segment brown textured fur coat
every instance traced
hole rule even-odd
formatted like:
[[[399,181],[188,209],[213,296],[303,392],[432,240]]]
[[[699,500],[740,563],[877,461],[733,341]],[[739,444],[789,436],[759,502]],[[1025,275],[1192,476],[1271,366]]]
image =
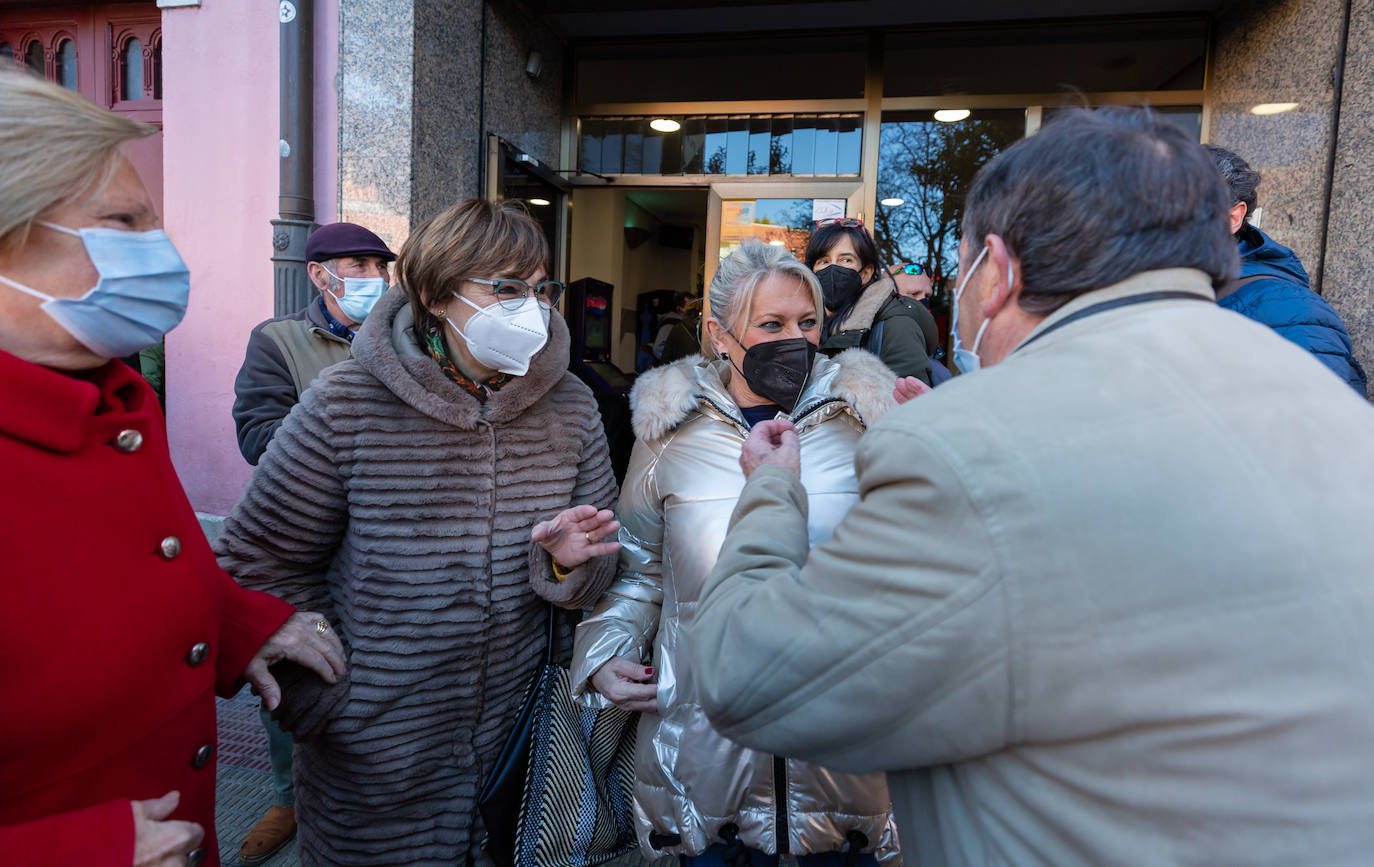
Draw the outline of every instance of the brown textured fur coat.
[[[553,581],[548,555],[530,541],[532,525],[576,504],[609,507],[617,499],[603,429],[590,391],[567,372],[569,333],[558,314],[551,318],[549,340],[528,371],[480,404],[448,379],[416,343],[405,296],[393,288],[370,315],[354,343],[352,358],[324,371],[278,431],[216,545],[219,563],[245,587],[264,590],[329,618],[348,648],[349,675],[334,687],[298,670],[283,672],[284,698],[278,717],[297,738],[295,769],[300,851],[305,864],[464,864],[469,854],[486,865],[474,798],[513,721],[529,677],[544,653],[545,599],[573,609],[597,599],[613,577],[614,555],[590,561],[561,584]]]

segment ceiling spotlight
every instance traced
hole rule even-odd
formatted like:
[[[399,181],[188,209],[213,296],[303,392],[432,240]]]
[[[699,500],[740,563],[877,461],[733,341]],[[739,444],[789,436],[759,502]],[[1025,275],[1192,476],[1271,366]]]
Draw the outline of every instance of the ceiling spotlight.
[[[963,120],[969,117],[971,113],[969,109],[943,109],[937,110],[934,114],[934,119],[941,122],[955,122]]]
[[[1270,103],[1254,105],[1249,111],[1255,115],[1271,115],[1283,113],[1296,109],[1299,104],[1291,102],[1285,103]]]
[[[781,240],[774,239],[769,241],[768,244],[774,246],[780,247],[785,246],[785,242]]]
[[[528,200],[530,204],[537,206],[546,206],[550,205],[550,201],[544,198],[531,198]]]
[[[676,132],[681,128],[681,124],[675,120],[667,118],[656,118],[649,123],[651,129],[663,133],[671,133]]]
[[[897,197],[889,197],[881,200],[880,204],[886,207],[897,207],[904,204],[904,199]]]

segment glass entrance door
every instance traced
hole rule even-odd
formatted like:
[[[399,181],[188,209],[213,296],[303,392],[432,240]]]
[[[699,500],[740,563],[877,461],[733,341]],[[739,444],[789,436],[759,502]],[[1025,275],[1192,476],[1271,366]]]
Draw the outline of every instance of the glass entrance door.
[[[724,183],[712,185],[709,196],[706,246],[705,285],[709,287],[719,261],[748,240],[755,240],[785,248],[799,260],[803,260],[805,248],[817,220],[833,217],[857,216],[861,206],[862,184],[858,182],[799,181],[787,183]]]

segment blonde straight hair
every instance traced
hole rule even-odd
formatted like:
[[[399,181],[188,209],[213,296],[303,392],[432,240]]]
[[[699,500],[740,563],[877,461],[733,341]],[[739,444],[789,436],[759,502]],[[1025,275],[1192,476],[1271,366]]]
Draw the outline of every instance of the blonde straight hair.
[[[108,183],[118,165],[117,158],[121,144],[155,133],[154,128],[104,110],[80,95],[23,70],[0,70],[0,250],[11,250],[23,245],[36,217],[95,192]]]
[[[823,322],[824,309],[819,282],[814,273],[782,247],[749,240],[721,260],[708,290],[711,317],[728,330],[733,329],[751,310],[757,287],[766,278],[773,275],[795,278],[809,291],[816,307],[818,325]],[[713,358],[716,354],[703,326],[701,343],[704,354]]]

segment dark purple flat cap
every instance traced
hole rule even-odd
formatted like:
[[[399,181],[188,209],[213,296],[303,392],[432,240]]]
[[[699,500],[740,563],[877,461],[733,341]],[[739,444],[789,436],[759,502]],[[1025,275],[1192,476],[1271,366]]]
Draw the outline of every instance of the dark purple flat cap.
[[[389,262],[395,260],[396,256],[378,236],[364,227],[349,222],[337,222],[320,227],[308,238],[306,246],[306,258],[308,262],[321,262],[345,256],[378,256]]]

